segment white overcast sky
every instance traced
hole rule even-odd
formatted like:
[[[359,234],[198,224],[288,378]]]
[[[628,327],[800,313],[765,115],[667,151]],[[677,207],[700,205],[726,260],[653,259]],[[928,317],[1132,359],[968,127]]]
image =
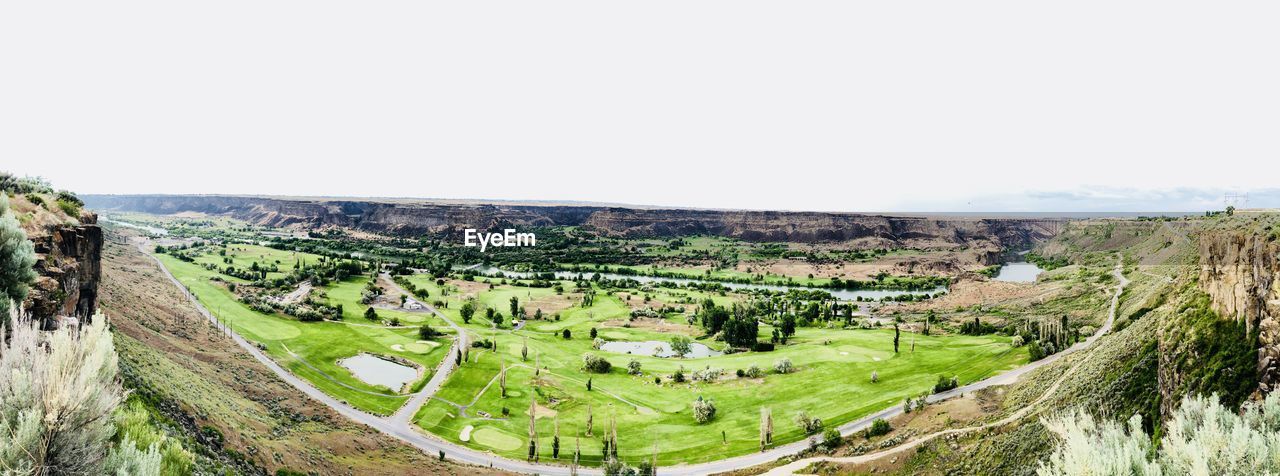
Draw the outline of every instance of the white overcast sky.
[[[1251,205],[1279,205],[1280,137],[1280,1],[699,1],[213,1],[113,1],[11,1],[0,3],[0,171],[42,176],[80,193],[202,193],[572,200],[703,207],[864,211],[934,211],[1203,209],[1220,203],[1223,191],[1252,191]]]

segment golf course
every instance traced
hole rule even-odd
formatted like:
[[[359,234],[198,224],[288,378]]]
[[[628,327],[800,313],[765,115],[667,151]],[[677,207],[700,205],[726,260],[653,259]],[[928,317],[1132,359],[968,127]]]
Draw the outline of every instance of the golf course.
[[[433,313],[404,307],[393,299],[361,300],[375,286],[379,295],[414,295],[472,334],[464,361],[411,419],[418,428],[445,440],[514,459],[530,459],[531,421],[539,461],[569,463],[578,447],[582,465],[602,464],[607,440],[622,461],[654,460],[659,466],[703,462],[761,450],[762,413],[771,415],[771,446],[801,440],[815,433],[814,420],[829,429],[932,391],[940,377],[965,384],[1027,363],[1027,348],[1011,346],[1007,335],[970,335],[902,328],[895,353],[895,325],[868,317],[855,326],[818,322],[796,328],[778,343],[774,319],[760,319],[757,340],[776,344],[754,350],[736,349],[706,334],[696,319],[705,304],[738,309],[761,297],[724,290],[596,280],[542,280],[497,276],[402,274],[393,280],[372,270],[306,287],[253,291],[276,300],[300,299],[336,314],[313,322],[253,306],[245,291],[333,258],[250,243],[197,244],[178,251],[157,254],[162,263],[230,330],[257,344],[286,369],[331,395],[374,415],[389,415],[401,408],[450,353],[451,328]],[[372,384],[342,363],[360,354],[411,365],[418,375],[400,389]],[[703,351],[680,357],[661,352],[681,340]],[[251,280],[226,272],[228,268],[259,272]],[[714,407],[709,418],[695,419],[697,405]],[[610,364],[586,369],[586,355]],[[420,334],[423,325],[433,330],[429,339]]]

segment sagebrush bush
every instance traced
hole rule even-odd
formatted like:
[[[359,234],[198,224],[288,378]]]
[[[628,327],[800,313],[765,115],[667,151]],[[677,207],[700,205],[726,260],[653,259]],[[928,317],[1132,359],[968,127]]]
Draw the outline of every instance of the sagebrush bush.
[[[65,327],[52,331],[40,331],[33,322],[12,312],[10,317],[13,324],[8,342],[0,346],[0,405],[0,466],[5,474],[48,474],[49,468],[56,468],[55,474],[116,474],[149,475],[159,474],[163,455],[156,444],[147,445],[143,451],[126,435],[119,445],[112,445],[111,440],[117,432],[112,415],[123,399],[124,391],[119,382],[118,361],[111,334],[102,315],[95,316],[91,323],[79,329]]]
[[[1165,427],[1166,432],[1157,449],[1153,449],[1151,437],[1142,429],[1141,417],[1135,414],[1124,426],[1114,421],[1101,421],[1081,410],[1041,421],[1059,440],[1058,446],[1036,472],[1042,476],[1101,474],[1167,475],[1200,474],[1209,475],[1280,474],[1280,404],[1280,394],[1271,394],[1261,403],[1245,403],[1240,415],[1221,404],[1217,397],[1186,397]]]

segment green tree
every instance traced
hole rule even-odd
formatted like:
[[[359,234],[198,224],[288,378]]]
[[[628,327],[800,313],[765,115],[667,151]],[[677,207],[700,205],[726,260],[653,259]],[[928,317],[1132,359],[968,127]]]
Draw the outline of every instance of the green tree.
[[[899,328],[900,318],[895,316],[894,321],[894,332],[893,345],[895,354],[899,352],[900,329]]]
[[[434,338],[440,335],[440,333],[426,324],[420,326],[418,333],[420,340],[429,340]]]
[[[475,306],[473,301],[469,300],[463,304],[459,310],[460,315],[464,322],[469,324],[469,323],[475,312]]]
[[[723,307],[716,305],[712,299],[708,298],[703,301],[699,315],[701,323],[708,334],[715,334],[720,332],[725,323],[729,320],[730,316],[729,310]]]
[[[681,335],[674,335],[670,341],[670,346],[675,355],[682,358],[692,352],[691,346],[692,342],[689,337]]]
[[[700,395],[693,404],[693,417],[697,423],[702,424],[709,422],[715,417],[717,409],[713,401],[705,399],[704,400]]]
[[[794,315],[788,314],[783,316],[781,324],[781,334],[782,338],[780,342],[785,343],[787,339],[795,335],[797,323]]]
[[[8,321],[10,301],[21,303],[26,297],[30,286],[37,276],[33,269],[35,262],[34,246],[12,214],[8,212],[8,198],[0,192],[0,317],[0,321]]]

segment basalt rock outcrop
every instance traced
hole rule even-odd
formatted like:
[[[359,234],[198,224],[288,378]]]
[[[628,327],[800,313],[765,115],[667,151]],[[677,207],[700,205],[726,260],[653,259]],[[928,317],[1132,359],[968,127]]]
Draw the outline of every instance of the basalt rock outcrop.
[[[1033,219],[987,219],[944,217],[904,217],[843,213],[633,208],[600,206],[448,203],[423,201],[393,201],[217,196],[144,195],[101,195],[84,197],[88,206],[98,210],[134,211],[161,214],[192,212],[232,216],[258,225],[309,228],[336,226],[396,236],[455,235],[465,228],[491,230],[506,227],[578,226],[616,237],[664,237],[706,234],[755,241],[781,241],[807,243],[837,242],[870,239],[881,246],[990,246],[996,248],[1025,248],[1056,233],[1062,221]]]
[[[33,318],[38,320],[43,328],[51,328],[67,317],[83,320],[90,318],[97,308],[98,290],[101,274],[100,262],[103,243],[102,229],[95,224],[96,216],[86,214],[81,224],[58,226],[29,236],[34,245],[37,256],[35,267],[38,276],[29,293],[24,305]]]
[[[1224,317],[1243,323],[1250,332],[1257,332],[1259,343],[1258,361],[1259,391],[1266,394],[1280,386],[1280,278],[1280,242],[1274,241],[1267,234],[1238,231],[1214,231],[1203,233],[1199,239],[1200,270],[1198,286],[1210,296],[1214,310]]]

